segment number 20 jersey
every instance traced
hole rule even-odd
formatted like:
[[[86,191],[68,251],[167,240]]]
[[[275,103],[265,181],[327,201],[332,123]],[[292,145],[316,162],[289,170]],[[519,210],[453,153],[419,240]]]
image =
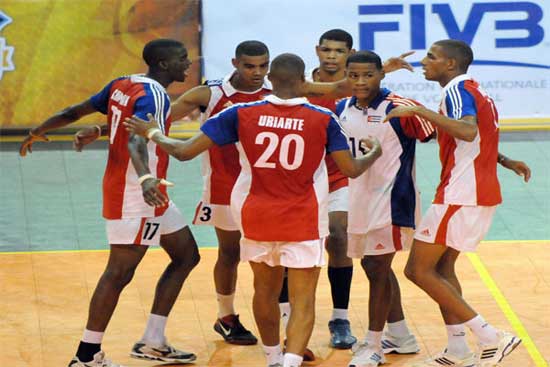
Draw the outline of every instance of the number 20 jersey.
[[[107,219],[154,217],[162,215],[168,207],[151,207],[144,202],[141,186],[138,182],[138,177],[130,158],[128,147],[129,134],[123,124],[125,118],[135,115],[147,121],[149,113],[153,115],[163,133],[168,136],[171,121],[170,114],[170,101],[165,89],[160,83],[143,75],[132,75],[113,80],[109,83],[98,93],[91,97],[92,104],[97,111],[107,115],[109,130],[109,147],[108,160],[103,180],[103,216]],[[148,158],[148,165],[151,173],[158,178],[166,178],[169,156],[149,140],[147,144]],[[160,190],[166,195],[166,186],[161,186]]]

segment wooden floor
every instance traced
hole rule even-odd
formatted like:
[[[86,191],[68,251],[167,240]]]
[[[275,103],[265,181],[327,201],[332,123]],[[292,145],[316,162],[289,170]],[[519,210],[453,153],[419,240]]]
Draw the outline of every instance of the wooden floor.
[[[73,355],[84,327],[89,299],[106,262],[107,251],[85,252],[0,254],[0,366],[12,367],[25,366],[66,366]],[[477,256],[459,258],[458,269],[466,297],[485,318],[498,327],[527,335],[525,342],[500,365],[509,367],[547,366],[550,359],[550,241],[483,243]],[[177,347],[194,352],[199,356],[195,366],[219,366],[260,367],[265,365],[260,346],[241,347],[224,344],[212,329],[216,313],[216,304],[211,274],[216,254],[213,249],[201,249],[202,262],[189,278],[170,317],[167,333],[170,342]],[[105,336],[103,347],[110,358],[127,366],[149,366],[154,364],[128,358],[128,353],[133,343],[141,337],[152,299],[155,283],[167,262],[167,256],[161,251],[150,251],[141,264],[133,281],[124,292]],[[418,356],[390,356],[387,365],[395,367],[408,365],[411,361],[439,351],[446,343],[446,334],[435,303],[402,276],[405,254],[400,254],[396,259],[394,267],[400,279],[404,306],[409,325],[419,339],[422,350]],[[346,366],[351,356],[350,351],[335,351],[329,348],[327,324],[331,311],[330,293],[325,270],[319,285],[316,324],[310,345],[318,357],[315,366]],[[368,282],[360,267],[355,267],[350,310],[350,318],[355,335],[362,338],[367,327]],[[257,334],[251,310],[252,283],[249,266],[243,263],[240,268],[236,305],[244,324]],[[488,271],[481,277],[477,270]]]

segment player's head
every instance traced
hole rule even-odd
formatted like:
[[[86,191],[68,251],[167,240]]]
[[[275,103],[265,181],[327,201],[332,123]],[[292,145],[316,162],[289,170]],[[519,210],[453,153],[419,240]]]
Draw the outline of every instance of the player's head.
[[[422,63],[424,70],[425,79],[436,81],[444,81],[454,76],[466,73],[473,60],[473,52],[469,45],[462,41],[458,40],[447,39],[438,41],[433,44],[428,51],[427,55],[422,59]]]
[[[334,74],[344,69],[346,60],[349,55],[354,52],[353,48],[353,38],[349,33],[341,29],[332,29],[322,34],[319,40],[319,44],[316,47],[316,52],[320,63],[319,67],[324,71],[330,74]]]
[[[265,75],[267,74],[269,67],[269,51],[266,45],[262,42],[254,40],[249,40],[240,43],[236,48],[235,52],[235,56],[232,60],[232,63],[239,75],[240,81],[247,86],[254,89],[259,89],[263,84]]]
[[[274,92],[281,89],[292,89],[297,90],[301,87],[305,80],[304,71],[305,73],[305,63],[299,56],[289,53],[284,53],[279,55],[272,61],[268,77],[272,83]]]
[[[349,56],[346,61],[346,75],[348,82],[352,87],[353,95],[360,99],[365,99],[372,100],[379,92],[381,82],[385,75],[383,70],[381,58],[376,53],[369,51],[360,51]]]
[[[146,44],[143,50],[142,57],[148,66],[150,71],[156,74],[161,73],[166,74],[171,81],[184,81],[187,75],[186,72],[192,62],[188,58],[188,53],[183,43],[172,39],[156,39]]]

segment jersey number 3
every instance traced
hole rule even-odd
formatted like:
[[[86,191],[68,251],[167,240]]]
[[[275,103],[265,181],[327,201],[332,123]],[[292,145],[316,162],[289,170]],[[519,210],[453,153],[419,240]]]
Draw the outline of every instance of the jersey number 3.
[[[261,132],[256,137],[255,144],[262,146],[267,139],[268,143],[267,146],[254,165],[254,167],[261,168],[276,168],[277,164],[269,161],[276,151],[278,146],[280,145],[278,161],[283,168],[289,170],[295,170],[301,166],[304,156],[305,143],[303,138],[299,135],[295,134],[289,134],[284,136],[280,142],[279,140],[279,136],[272,132]],[[294,156],[290,160],[290,147],[292,143],[294,146]]]

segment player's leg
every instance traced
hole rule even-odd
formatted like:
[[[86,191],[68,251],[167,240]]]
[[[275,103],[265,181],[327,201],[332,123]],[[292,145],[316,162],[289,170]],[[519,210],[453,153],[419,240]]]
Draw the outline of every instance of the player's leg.
[[[278,299],[279,291],[282,285],[284,270],[283,266],[270,266],[262,262],[251,262],[250,263],[254,276],[253,312],[260,335],[267,361],[267,366],[275,366],[283,362],[282,351],[279,338],[279,317]]]
[[[248,330],[242,325],[234,308],[234,299],[235,295],[238,266],[240,259],[240,247],[239,243],[241,235],[239,231],[231,230],[225,230],[217,227],[215,228],[218,241],[218,257],[214,269],[214,280],[216,289],[218,305],[218,317],[213,329],[220,334],[228,343],[240,345],[251,345],[257,343],[257,338]]]
[[[90,303],[88,319],[83,337],[80,343],[75,357],[69,364],[70,367],[85,367],[89,361],[91,366],[118,366],[105,359],[101,351],[101,345],[104,333],[107,326],[118,302],[119,297],[122,291],[131,280],[138,265],[147,251],[147,246],[123,245],[111,245],[109,259],[106,267],[98,283],[94,292]],[[97,364],[92,364],[94,360]]]
[[[286,350],[284,360],[284,367],[297,367],[301,365],[306,348],[312,332],[315,318],[315,295],[321,267],[313,267],[311,268],[288,268],[288,282],[290,301],[292,311],[286,331],[287,339]]]
[[[170,262],[158,281],[151,311],[144,334],[141,340],[134,345],[130,356],[138,358],[168,362],[186,363],[196,360],[195,354],[178,350],[169,345],[165,336],[165,329],[168,316],[179,294],[185,280],[193,269],[201,260],[196,242],[188,226],[174,230],[160,236],[160,244],[170,257]]]
[[[352,334],[350,324],[348,318],[348,312],[351,284],[353,272],[353,260],[347,256],[347,211],[331,211],[329,214],[329,226],[330,234],[327,239],[326,248],[329,255],[328,270],[328,276],[331,287],[331,293],[333,305],[333,310],[329,326],[331,336],[330,345],[335,348],[342,349],[349,349],[357,340]]]

